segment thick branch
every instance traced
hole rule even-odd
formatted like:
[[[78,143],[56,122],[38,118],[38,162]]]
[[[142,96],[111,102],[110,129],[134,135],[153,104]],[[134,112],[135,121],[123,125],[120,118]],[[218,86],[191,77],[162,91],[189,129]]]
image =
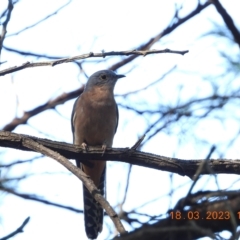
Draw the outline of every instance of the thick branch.
[[[59,153],[52,150],[44,146],[38,142],[36,142],[29,138],[25,137],[23,139],[22,137],[22,142],[23,146],[35,151],[43,154],[49,157],[54,159],[65,167],[81,180],[85,186],[89,191],[95,199],[98,203],[99,202],[102,207],[107,213],[112,220],[116,228],[120,234],[122,234],[126,233],[126,231],[123,226],[117,214],[107,201],[101,194],[100,192],[94,184],[92,180],[79,168],[75,166],[66,158],[60,155]]]
[[[107,56],[121,56],[136,55],[140,55],[145,56],[150,54],[163,53],[171,53],[184,55],[184,54],[188,53],[188,50],[182,51],[178,51],[167,49],[163,50],[159,50],[139,51],[135,50],[125,51],[115,51],[98,53],[94,53],[92,52],[68,58],[60,59],[53,61],[42,62],[34,63],[27,62],[19,66],[12,67],[4,70],[0,71],[0,76],[21,70],[27,68],[31,67],[48,66],[52,66],[52,67],[59,64],[71,62],[78,60],[94,57],[100,57],[104,58]]]
[[[87,164],[87,160],[93,159],[124,162],[144,167],[152,168],[158,170],[167,171],[185,176],[185,175],[191,177],[195,174],[197,170],[204,160],[205,159],[195,160],[184,160],[175,158],[171,158],[138,151],[133,149],[125,148],[115,148],[106,150],[102,157],[102,147],[89,147],[88,151],[86,152],[79,146],[74,145],[62,142],[58,142],[20,134],[13,133],[5,131],[0,131],[0,146],[12,148],[26,151],[30,151],[23,143],[24,139],[28,138],[33,140],[46,147],[52,150],[57,152],[63,156],[69,159],[76,159]],[[240,161],[236,159],[237,160],[223,159],[209,159],[205,166],[202,170],[201,174],[219,173],[232,174],[240,174]]]

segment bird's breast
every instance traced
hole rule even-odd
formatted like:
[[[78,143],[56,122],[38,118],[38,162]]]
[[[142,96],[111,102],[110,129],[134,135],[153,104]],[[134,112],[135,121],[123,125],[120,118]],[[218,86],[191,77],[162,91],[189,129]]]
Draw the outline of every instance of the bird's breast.
[[[76,125],[75,123],[76,128],[75,130],[81,138],[80,142],[78,144],[85,142],[89,145],[100,145],[107,144],[107,146],[111,146],[115,132],[118,120],[117,106],[112,93],[112,96],[103,92],[105,91],[101,91],[97,94],[93,92],[91,93],[86,92],[82,94],[77,105],[76,118],[75,116]]]

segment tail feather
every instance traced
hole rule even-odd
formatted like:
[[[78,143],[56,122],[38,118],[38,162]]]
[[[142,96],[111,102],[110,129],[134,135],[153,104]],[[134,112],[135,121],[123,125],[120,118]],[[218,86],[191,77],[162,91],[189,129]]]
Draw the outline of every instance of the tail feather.
[[[83,192],[84,210],[85,230],[88,238],[92,239],[96,239],[98,235],[102,230],[103,222],[103,217],[104,213],[102,208],[100,204],[93,198],[91,194],[85,186],[83,186]],[[106,168],[105,168],[101,176],[100,182],[99,186],[97,186],[103,196],[105,195],[105,182]]]

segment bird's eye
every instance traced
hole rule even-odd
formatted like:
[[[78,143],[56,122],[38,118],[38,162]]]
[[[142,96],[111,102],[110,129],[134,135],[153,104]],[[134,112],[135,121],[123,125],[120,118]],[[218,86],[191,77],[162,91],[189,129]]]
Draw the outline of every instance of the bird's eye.
[[[101,75],[101,79],[104,80],[106,80],[107,76],[106,78],[106,75]]]

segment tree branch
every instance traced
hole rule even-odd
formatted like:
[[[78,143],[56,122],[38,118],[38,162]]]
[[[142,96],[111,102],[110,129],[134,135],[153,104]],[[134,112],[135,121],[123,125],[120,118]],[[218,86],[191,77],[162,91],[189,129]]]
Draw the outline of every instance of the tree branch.
[[[17,196],[21,198],[38,202],[49,205],[61,208],[72,211],[78,213],[83,213],[83,210],[81,210],[68,206],[56,203],[43,199],[42,199],[38,196],[30,194],[23,193],[19,193],[17,192],[12,189],[7,188],[0,185],[0,190],[11,194]]]
[[[234,38],[236,42],[239,46],[240,48],[240,33],[234,23],[231,17],[226,10],[219,1],[220,0],[211,0],[213,3],[219,14],[220,14],[228,28],[231,32],[234,37]]]
[[[174,16],[170,24],[161,32],[154,37],[150,39],[150,40],[138,47],[138,50],[145,50],[145,51],[151,48],[153,45],[155,43],[165,36],[170,33],[178,27],[190,19],[198,14],[212,3],[208,1],[207,0],[204,4],[200,4],[200,1],[198,1],[198,4],[196,8],[190,13],[184,17],[182,18],[176,18],[176,13]],[[126,64],[132,61],[137,57],[139,57],[137,55],[133,55],[111,66],[109,69],[114,71]]]
[[[25,31],[34,27],[43,22],[54,15],[59,14],[57,13],[71,3],[72,0],[69,0],[69,1],[60,7],[52,13],[46,16],[42,19],[33,24],[26,27],[25,28],[18,31],[14,33],[10,34],[7,35],[7,37],[15,36],[23,32],[24,31]]]
[[[84,86],[82,86],[82,87],[76,90],[66,93],[64,93],[52,100],[50,100],[44,104],[37,107],[29,111],[25,112],[21,118],[15,118],[9,123],[3,127],[3,130],[7,131],[11,131],[15,129],[18,125],[22,124],[26,124],[29,119],[30,118],[46,110],[53,109],[58,105],[62,104],[71,99],[73,99],[77,97],[83,92]]]
[[[136,240],[134,239],[142,240],[169,239],[173,240],[184,239],[197,239],[201,237],[208,236],[212,239],[216,239],[215,233],[217,233],[226,230],[233,232],[233,239],[238,239],[236,236],[236,228],[240,223],[239,210],[240,212],[240,200],[239,191],[205,191],[192,194],[187,198],[183,198],[176,204],[175,208],[168,211],[168,216],[151,225],[150,224],[146,224],[130,233],[119,237],[115,237],[114,240]],[[182,205],[183,202],[187,204]]]
[[[83,86],[78,89],[67,93],[63,93],[55,98],[55,99],[49,101],[29,111],[24,112],[22,117],[18,118],[16,117],[9,123],[4,126],[2,130],[7,131],[13,131],[18,125],[22,124],[26,124],[28,120],[32,117],[37,115],[45,111],[46,110],[53,109],[57,106],[64,103],[69,100],[76,98],[83,92],[84,86]],[[127,93],[128,94],[120,95],[122,96],[126,96],[126,95],[135,93],[142,90],[146,89],[157,82],[161,80],[168,74],[176,68],[176,66],[173,67],[173,68],[168,71],[160,78],[142,89]],[[117,105],[121,106],[123,105],[119,104]]]
[[[123,226],[117,214],[107,201],[101,194],[88,175],[87,175],[79,168],[75,166],[66,158],[62,156],[57,152],[56,152],[29,138],[24,138],[22,139],[22,143],[24,147],[28,148],[37,152],[44,154],[44,155],[54,159],[65,167],[77,177],[82,181],[85,186],[89,191],[97,202],[99,202],[102,207],[107,213],[113,222],[116,228],[120,234],[122,234],[126,233],[126,231]]]
[[[3,45],[3,49],[9,51],[9,52],[13,52],[24,56],[32,56],[38,58],[44,58],[56,60],[57,59],[62,58],[64,57],[50,55],[42,54],[38,53],[30,52],[19,50],[12,48],[4,46]],[[21,67],[27,63],[23,63],[23,64],[19,66],[17,67]],[[9,68],[7,69],[9,69],[13,68],[11,67]],[[17,69],[16,71],[18,71]]]
[[[201,164],[203,163],[204,159],[194,160],[188,160],[166,157],[143,152],[127,148],[118,148],[106,149],[106,150],[103,156],[101,146],[97,147],[89,147],[87,152],[79,146],[62,142],[58,142],[26,135],[13,133],[5,131],[0,131],[0,146],[12,148],[27,151],[31,151],[24,144],[24,139],[30,139],[56,152],[69,159],[75,159],[80,161],[85,164],[88,164],[88,160],[92,159],[124,162],[136,165],[179,174],[179,175],[193,177]],[[240,174],[240,163],[239,159],[232,160],[230,159],[209,159],[203,168],[201,174],[223,173],[228,174]]]
[[[0,36],[0,55],[1,57],[1,52],[3,44],[7,31],[7,26],[10,20],[12,11],[13,9],[13,5],[12,0],[8,0],[7,15],[5,20],[2,25],[2,32]]]
[[[20,227],[13,232],[6,236],[2,238],[0,238],[0,240],[6,240],[11,238],[17,234],[20,233],[22,233],[24,228],[29,221],[30,219],[30,217],[27,217],[24,221]]]
[[[143,44],[136,49],[141,50],[146,50],[150,48],[154,42],[158,41],[159,39],[168,34],[174,30],[179,26],[199,13],[211,4],[211,3],[207,1],[206,3],[202,4],[199,2],[195,10],[194,10],[190,13],[184,17],[180,19],[179,16],[176,20],[176,13],[175,15],[169,26],[156,36],[152,38],[147,42]],[[23,117],[13,119],[12,122],[6,125],[3,130],[12,131],[17,125],[26,123],[29,118],[45,110],[46,108],[42,105],[28,112],[25,112]],[[113,65],[108,69],[110,70],[114,70],[114,71],[138,57],[140,55],[133,55]],[[2,76],[6,74],[24,69],[26,66],[24,65],[28,65],[31,63],[27,62],[19,66],[17,66],[0,71],[0,77],[2,74]],[[69,93],[70,95],[72,92],[76,98],[81,92],[81,90],[77,96],[76,94],[75,96],[74,91]],[[104,56],[106,56],[106,53],[104,53]],[[67,99],[67,97],[65,101],[69,100]],[[55,106],[58,105],[57,103]]]
[[[150,54],[163,53],[171,53],[184,55],[184,54],[188,53],[188,50],[182,51],[178,51],[167,49],[163,50],[159,50],[139,51],[135,50],[125,51],[115,51],[98,53],[94,53],[92,52],[72,57],[60,59],[53,61],[42,62],[34,63],[27,62],[19,66],[12,67],[4,70],[0,71],[0,76],[1,76],[14,72],[27,68],[31,67],[48,66],[55,66],[59,64],[71,62],[73,62],[77,60],[89,58],[94,57],[101,57],[105,58],[107,56],[117,56],[140,55],[145,56]]]

